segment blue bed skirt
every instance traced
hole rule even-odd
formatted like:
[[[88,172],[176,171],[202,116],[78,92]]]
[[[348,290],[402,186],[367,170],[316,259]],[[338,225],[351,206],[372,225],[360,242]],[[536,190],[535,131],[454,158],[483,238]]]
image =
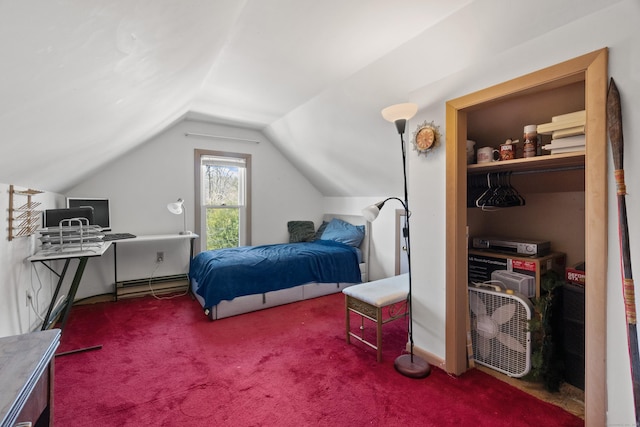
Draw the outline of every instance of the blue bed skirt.
[[[292,287],[312,282],[323,283],[361,283],[358,249],[337,242],[325,240],[317,240],[312,242],[241,247],[202,252],[191,261],[190,275],[197,283],[196,293],[205,300],[204,308],[210,308],[225,300],[229,301],[239,296],[259,294]]]

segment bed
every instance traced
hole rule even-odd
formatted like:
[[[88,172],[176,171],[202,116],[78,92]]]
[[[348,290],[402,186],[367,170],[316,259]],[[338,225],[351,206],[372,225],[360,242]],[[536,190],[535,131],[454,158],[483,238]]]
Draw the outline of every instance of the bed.
[[[190,274],[191,291],[210,320],[214,320],[289,303],[339,292],[349,286],[367,281],[370,238],[370,224],[363,216],[326,214],[317,231],[311,221],[291,221],[287,223],[290,234],[290,243],[233,248],[202,252],[195,256],[191,263]]]

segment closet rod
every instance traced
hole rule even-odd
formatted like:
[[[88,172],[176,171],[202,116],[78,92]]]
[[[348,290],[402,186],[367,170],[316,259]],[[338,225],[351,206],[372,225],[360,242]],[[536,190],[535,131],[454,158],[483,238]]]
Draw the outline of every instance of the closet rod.
[[[186,131],[185,136],[189,137],[190,136],[195,136],[209,138],[220,139],[224,139],[238,141],[249,142],[259,144],[260,142],[261,141],[242,138],[225,136],[207,134],[197,133],[187,132]]]

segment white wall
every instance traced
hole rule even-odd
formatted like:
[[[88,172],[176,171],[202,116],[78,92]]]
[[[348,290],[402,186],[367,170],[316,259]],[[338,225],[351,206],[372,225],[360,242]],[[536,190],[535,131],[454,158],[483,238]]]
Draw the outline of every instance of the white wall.
[[[111,202],[113,232],[129,232],[137,235],[178,233],[183,227],[182,217],[171,214],[165,206],[179,197],[185,198],[188,209],[188,228],[193,231],[194,175],[194,148],[252,154],[252,244],[285,242],[288,238],[286,221],[308,219],[320,224],[323,212],[322,196],[273,146],[263,135],[256,131],[185,120],[123,157],[94,173],[91,178],[64,194],[46,193],[36,196],[43,209],[64,207],[64,196],[97,197],[108,197]],[[58,278],[39,264],[32,264],[25,259],[36,251],[37,241],[34,237],[8,241],[5,227],[0,233],[0,293],[4,296],[0,300],[0,336],[29,332],[40,324],[35,312],[26,306],[26,289],[32,289],[34,293],[42,286],[38,299],[40,316],[44,313]],[[189,248],[185,241],[118,245],[118,280],[132,279],[169,274],[179,274],[187,271]],[[89,259],[76,299],[113,292],[114,274],[113,249],[109,249],[103,256]],[[220,139],[185,137],[187,131],[191,132],[259,140],[260,144]],[[0,183],[0,188],[7,197],[0,197],[0,207],[4,213],[8,212],[8,185]],[[155,262],[156,251],[165,251],[165,261],[159,267]],[[72,274],[70,272],[60,294],[66,294]],[[61,267],[61,263],[52,263],[55,268]],[[76,269],[74,260],[69,269]]]
[[[111,202],[113,232],[128,232],[139,235],[177,233],[184,226],[182,217],[171,214],[166,207],[167,203],[183,197],[187,211],[187,228],[194,231],[194,149],[201,149],[252,154],[252,245],[283,242],[288,240],[287,220],[308,219],[320,223],[322,216],[322,196],[273,146],[267,138],[257,131],[195,121],[182,121],[130,153],[105,167],[83,183],[68,191],[68,196],[91,197],[108,197]],[[133,245],[119,245],[118,250],[118,280],[148,277],[153,271],[154,275],[177,274],[188,271],[188,245],[184,242],[158,242],[157,244]],[[113,259],[110,251],[106,256],[91,260],[87,267],[86,280],[78,292],[78,297],[113,292]],[[227,139],[186,136],[187,132],[261,141],[257,143]],[[165,262],[156,270],[155,256],[157,251],[165,251]]]
[[[626,179],[628,192],[627,201],[632,255],[640,253],[640,226],[635,220],[640,217],[640,198],[634,196],[640,189],[632,190],[640,181],[640,171],[633,166],[640,161],[640,147],[633,141],[640,141],[640,128],[636,119],[640,114],[640,104],[636,101],[640,95],[640,35],[637,24],[640,20],[640,4],[634,0],[614,2],[610,7],[549,32],[532,33],[518,46],[502,52],[491,51],[492,44],[475,41],[476,60],[459,71],[443,77],[436,83],[421,87],[419,73],[439,66],[441,61],[456,58],[455,46],[466,51],[471,48],[461,31],[481,25],[497,28],[501,26],[501,2],[473,5],[485,9],[454,15],[353,77],[354,81],[367,81],[369,76],[391,69],[399,64],[407,69],[407,78],[394,80],[399,97],[406,90],[406,101],[416,102],[421,108],[407,126],[407,140],[420,122],[433,120],[444,134],[446,101],[604,47],[609,47],[609,75],[615,79],[621,92],[624,126]],[[415,345],[443,358],[445,354],[445,227],[446,223],[445,198],[445,147],[441,146],[426,157],[408,151],[411,216],[414,328]],[[606,284],[590,284],[607,288],[607,328],[607,425],[635,425],[634,410],[620,272],[616,197],[612,161],[609,154],[608,275]],[[373,227],[374,243],[372,269],[378,275],[390,275],[393,270],[394,243],[392,214],[384,209]],[[392,168],[402,169],[399,157],[386,163],[379,173],[393,173]],[[353,207],[350,199],[333,198],[332,203],[341,203],[347,210]],[[438,40],[446,40],[447,52],[438,51],[438,45]],[[397,138],[393,125],[389,124],[389,141]],[[504,37],[522,36],[505,32]],[[401,194],[398,188],[398,194],[383,195],[376,199]],[[378,115],[371,120],[383,120]]]
[[[465,28],[475,28],[479,25],[500,29],[500,9],[482,11],[485,2],[472,11],[451,17],[382,60],[354,76],[353,80],[366,82],[368,75],[397,70],[410,72],[405,80],[390,74],[399,96],[420,104],[420,111],[407,127],[409,137],[418,122],[434,120],[444,130],[445,117],[444,106],[448,100],[603,47],[610,48],[609,69],[621,92],[624,121],[626,177],[629,194],[627,199],[632,254],[640,254],[640,233],[636,219],[640,217],[639,189],[640,171],[632,166],[640,161],[640,129],[636,119],[640,113],[640,52],[637,47],[640,43],[640,4],[635,0],[622,0],[607,8],[549,32],[503,34],[523,39],[521,45],[505,51],[487,49],[497,40],[477,40],[475,44],[458,46],[466,51],[476,49],[473,64],[461,64],[458,72],[445,75],[435,84],[420,86],[420,74],[426,69],[437,71],[442,61],[456,60],[456,51],[445,52],[431,47],[440,45],[439,40],[460,41]],[[165,204],[181,196],[193,205],[193,151],[194,147],[230,151],[251,152],[254,156],[254,193],[253,243],[284,241],[286,234],[284,225],[288,219],[314,218],[318,222],[322,212],[358,213],[362,207],[390,196],[386,194],[373,198],[323,198],[258,132],[184,121],[96,174],[68,193],[79,196],[106,196],[112,199],[115,230],[141,234],[175,232],[181,228],[180,220],[166,211]],[[419,157],[409,150],[409,168],[414,286],[414,337],[417,346],[444,358],[445,305],[445,150],[442,145],[427,157]],[[634,425],[628,352],[620,276],[615,190],[611,176],[609,182],[609,235],[607,283],[593,286],[607,286],[607,421],[609,425]],[[32,284],[31,267],[23,261],[31,251],[28,240],[8,243],[1,230],[0,267],[2,299],[0,303],[0,336],[26,331],[29,320],[21,293]],[[393,209],[389,205],[374,224],[371,273],[373,279],[392,275],[394,262]],[[184,138],[184,130],[216,134],[227,131],[232,136],[264,140],[259,146],[235,142]],[[80,295],[110,292],[109,259],[105,257],[104,273],[93,272],[100,279],[81,287]],[[132,259],[145,274],[152,267],[153,261]],[[389,140],[397,142],[394,126],[389,124]],[[5,208],[6,198],[0,198],[0,207]],[[580,2],[572,2],[574,7],[580,7]],[[382,120],[377,114],[372,120]],[[502,2],[491,2],[494,7]],[[389,163],[384,168],[396,167]]]
[[[634,196],[640,188],[632,189],[640,183],[640,171],[632,166],[640,161],[640,148],[633,142],[640,140],[640,130],[635,119],[640,113],[640,105],[637,101],[640,90],[640,32],[636,29],[640,18],[640,3],[631,0],[622,2],[602,11],[535,38],[509,51],[477,61],[472,67],[444,78],[439,83],[413,90],[408,99],[423,106],[412,122],[433,121],[444,126],[446,101],[547,66],[605,47],[610,47],[609,73],[615,80],[621,92],[624,122],[626,181],[630,194],[627,198],[631,237],[631,254],[640,254],[640,226],[636,220],[640,215],[640,200]],[[445,150],[442,146],[440,150],[427,158],[418,158],[415,154],[410,156],[410,189],[413,214],[411,223],[413,258],[418,257],[421,261],[414,264],[415,279],[414,302],[415,318],[414,335],[416,345],[444,357],[445,305],[445,222]],[[609,163],[609,238],[608,279],[606,284],[589,283],[588,286],[607,286],[607,425],[635,425],[625,320],[622,297],[619,260],[616,204],[611,157]],[[465,28],[466,22],[444,22],[448,27]],[[399,57],[409,52],[397,52]]]
[[[31,331],[39,327],[41,323],[36,313],[42,314],[45,312],[54,290],[57,279],[54,274],[38,263],[33,264],[26,259],[37,251],[38,242],[35,236],[25,237],[18,237],[9,242],[8,235],[9,184],[0,184],[0,210],[3,214],[0,229],[0,296],[0,336],[14,335]],[[65,199],[60,195],[53,193],[45,192],[32,197],[32,202],[41,204],[36,209],[40,210],[63,207]],[[14,207],[20,206],[27,202],[27,198],[23,196],[14,196]],[[29,290],[33,296],[33,303],[36,309],[31,309],[26,303],[26,294]],[[15,185],[15,190],[26,190],[27,187]],[[56,263],[50,263],[53,268],[60,268],[62,264]]]

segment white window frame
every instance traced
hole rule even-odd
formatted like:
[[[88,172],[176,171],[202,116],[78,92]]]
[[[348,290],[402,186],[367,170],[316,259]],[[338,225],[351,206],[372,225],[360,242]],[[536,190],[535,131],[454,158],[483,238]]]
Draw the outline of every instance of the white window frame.
[[[206,215],[203,214],[206,208],[202,203],[202,184],[203,180],[202,171],[202,158],[211,156],[222,158],[226,157],[234,159],[243,159],[245,163],[245,186],[244,190],[245,198],[245,205],[240,207],[239,246],[251,245],[251,155],[244,153],[235,153],[210,150],[196,149],[194,158],[195,184],[195,198],[196,204],[195,217],[196,233],[200,236],[195,246],[198,250],[196,252],[206,251]],[[237,208],[237,206],[230,206],[230,208]]]

